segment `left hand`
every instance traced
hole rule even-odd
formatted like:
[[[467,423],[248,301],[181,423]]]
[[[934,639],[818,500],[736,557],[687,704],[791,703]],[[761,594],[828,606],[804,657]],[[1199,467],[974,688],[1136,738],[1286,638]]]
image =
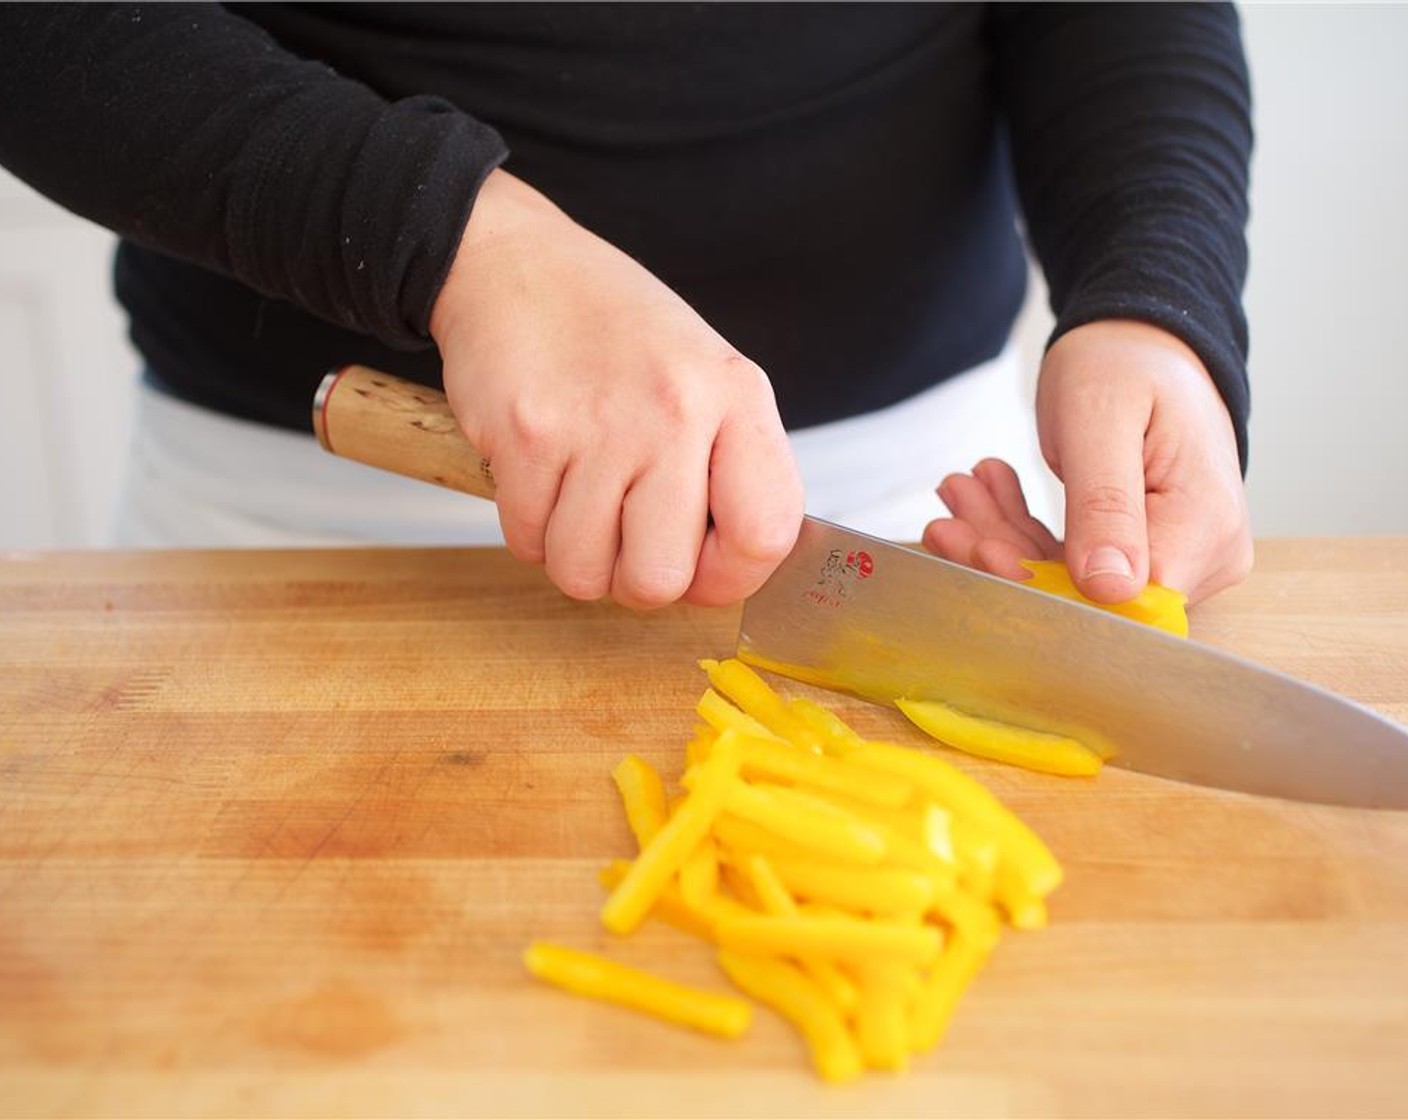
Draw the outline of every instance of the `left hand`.
[[[1182,341],[1153,325],[1111,319],[1084,325],[1062,336],[1048,351],[1042,364],[1037,397],[1037,422],[1043,456],[1066,487],[1065,545],[1029,513],[1016,475],[1007,464],[990,458],[969,473],[948,476],[937,491],[953,516],[931,522],[924,531],[924,546],[946,558],[1013,579],[1027,578],[1018,560],[1064,558],[1078,587],[1089,599],[1112,603],[1133,599],[1150,580],[1183,591],[1195,603],[1243,580],[1251,569],[1253,550],[1249,517],[1231,420],[1213,382],[1200,360]]]

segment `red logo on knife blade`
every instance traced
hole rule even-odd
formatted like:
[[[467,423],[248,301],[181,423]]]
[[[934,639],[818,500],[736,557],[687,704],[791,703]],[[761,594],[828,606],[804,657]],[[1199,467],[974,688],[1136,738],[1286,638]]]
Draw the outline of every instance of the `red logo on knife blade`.
[[[863,550],[851,550],[843,555],[839,549],[833,549],[828,554],[821,567],[816,585],[804,592],[805,597],[820,605],[835,607],[850,595],[851,588],[855,581],[869,578],[874,572],[874,561],[871,555]]]

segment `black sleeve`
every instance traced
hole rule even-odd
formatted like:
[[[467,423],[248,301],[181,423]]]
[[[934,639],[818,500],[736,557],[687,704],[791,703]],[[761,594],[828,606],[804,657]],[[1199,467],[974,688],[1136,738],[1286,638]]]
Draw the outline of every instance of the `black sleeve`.
[[[1245,232],[1252,132],[1250,86],[1236,12],[1224,4],[1077,4],[994,5],[990,15],[998,97],[1008,124],[1015,172],[1030,241],[1048,282],[1056,325],[1052,340],[1079,325],[1103,318],[1135,318],[1160,326],[1184,340],[1205,363],[1230,410],[1245,470],[1249,400],[1246,364],[1249,337],[1240,299],[1247,268]]]
[[[320,63],[290,55],[264,31],[217,4],[9,4],[0,6],[0,163],[62,205],[141,245],[223,272],[262,292],[403,349],[425,345],[429,315],[481,181],[507,154],[497,133],[437,97],[412,97],[392,103]]]

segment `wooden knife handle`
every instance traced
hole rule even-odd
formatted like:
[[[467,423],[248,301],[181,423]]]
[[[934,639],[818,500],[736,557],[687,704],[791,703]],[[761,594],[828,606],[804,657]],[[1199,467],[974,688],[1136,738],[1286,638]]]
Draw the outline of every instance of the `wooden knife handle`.
[[[318,389],[313,406],[313,425],[319,441],[327,451],[359,462],[493,501],[495,485],[489,460],[470,444],[459,429],[444,393],[361,365],[350,365],[327,374]]]

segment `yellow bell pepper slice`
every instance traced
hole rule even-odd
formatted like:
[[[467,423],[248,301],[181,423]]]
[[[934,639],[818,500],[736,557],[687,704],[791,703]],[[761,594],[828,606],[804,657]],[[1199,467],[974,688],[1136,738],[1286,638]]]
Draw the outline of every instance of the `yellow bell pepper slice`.
[[[1100,603],[1087,598],[1078,590],[1065,563],[1061,561],[1023,560],[1020,564],[1032,573],[1032,578],[1022,581],[1024,586],[1076,601],[1185,637],[1189,631],[1186,609],[1187,597],[1182,592],[1150,582],[1133,600],[1115,604]]]
[[[925,965],[937,959],[943,944],[942,932],[933,926],[918,926],[882,920],[866,920],[843,914],[821,916],[804,911],[795,917],[753,916],[722,916],[714,927],[719,944],[741,951],[766,954],[803,954],[858,965],[877,960],[891,960]]]
[[[686,905],[695,910],[700,910],[706,907],[709,899],[718,892],[719,870],[716,845],[707,835],[686,858],[679,871],[679,884],[680,894]]]
[[[876,962],[863,967],[859,1001],[855,1017],[855,1035],[862,1058],[870,1068],[902,1073],[909,1065],[910,1051],[908,1015],[909,998],[908,994],[910,971],[892,962]]]
[[[929,974],[919,994],[911,1006],[908,1035],[911,1044],[916,1051],[927,1051],[938,1045],[947,1029],[964,991],[991,953],[991,946],[974,942],[960,934],[949,938],[942,955]]]
[[[777,694],[756,671],[736,658],[719,661],[707,659],[699,661],[713,687],[774,734],[798,746],[819,752],[823,750],[822,737]]]
[[[798,914],[797,904],[765,856],[754,853],[740,858],[737,865],[760,902],[765,913],[775,916],[792,917]],[[850,1015],[859,1004],[859,993],[857,987],[834,962],[820,957],[797,955],[796,960],[821,991],[843,1015]]]
[[[897,705],[907,718],[927,734],[956,749],[990,760],[1014,764],[1025,768],[1063,776],[1091,776],[1101,769],[1103,762],[1099,754],[1073,738],[1046,733],[969,715],[941,702],[898,699]]]
[[[718,692],[711,688],[706,691],[696,705],[696,713],[717,733],[732,727],[738,734],[757,739],[773,739],[783,743],[788,741],[776,735],[759,721],[736,706]]]
[[[958,820],[971,822],[974,827],[992,837],[998,845],[1001,862],[1009,867],[1032,895],[1045,896],[1058,886],[1062,878],[1062,870],[1049,849],[1033,831],[993,795],[983,784],[939,757],[887,743],[872,742],[848,756],[848,762],[882,769],[908,777],[930,798],[953,813]]]
[[[714,940],[712,919],[714,912],[711,906],[717,899],[710,899],[710,905],[701,910],[692,908],[683,899],[677,882],[671,882],[664,887],[649,912],[649,916],[654,917],[686,933],[704,940]],[[598,872],[598,881],[608,891],[612,890],[623,880],[630,869],[631,860],[613,860]]]
[[[859,1077],[865,1068],[859,1052],[842,1016],[811,979],[796,966],[782,960],[722,949],[717,954],[718,962],[733,983],[750,996],[771,1007],[795,1025],[807,1043],[815,1069],[822,1078],[831,1083],[843,1083]]]
[[[827,707],[805,698],[794,698],[788,702],[788,708],[820,738],[823,749],[827,754],[842,756],[865,743],[864,738],[855,731]]]
[[[663,890],[709,831],[731,790],[738,782],[739,751],[736,733],[725,730],[716,742],[708,759],[698,770],[699,779],[685,800],[633,863],[629,872],[608,898],[600,914],[605,927],[616,933],[629,933],[639,925]]]
[[[866,865],[878,864],[883,858],[887,849],[882,833],[853,815],[809,798],[795,790],[777,786],[737,782],[729,787],[725,796],[724,807],[730,813],[769,831],[786,840],[841,862]]]
[[[610,960],[601,956],[542,941],[531,944],[524,952],[524,964],[534,976],[579,995],[604,1000],[712,1035],[732,1039],[743,1035],[751,1023],[752,1005],[740,998],[683,985]]]
[[[668,815],[664,786],[658,772],[645,760],[633,754],[622,759],[612,771],[612,776],[620,794],[628,825],[636,839],[640,849],[644,849],[665,825]]]
[[[775,741],[744,737],[741,744],[742,754],[741,766],[744,776],[777,779],[831,793],[837,793],[884,808],[896,809],[905,806],[914,796],[914,784],[902,778],[850,766],[839,760]]]
[[[938,892],[933,878],[918,872],[895,868],[854,868],[819,862],[779,860],[772,863],[775,873],[790,894],[808,900],[837,906],[845,910],[890,916],[909,911],[923,912],[931,906]]]

